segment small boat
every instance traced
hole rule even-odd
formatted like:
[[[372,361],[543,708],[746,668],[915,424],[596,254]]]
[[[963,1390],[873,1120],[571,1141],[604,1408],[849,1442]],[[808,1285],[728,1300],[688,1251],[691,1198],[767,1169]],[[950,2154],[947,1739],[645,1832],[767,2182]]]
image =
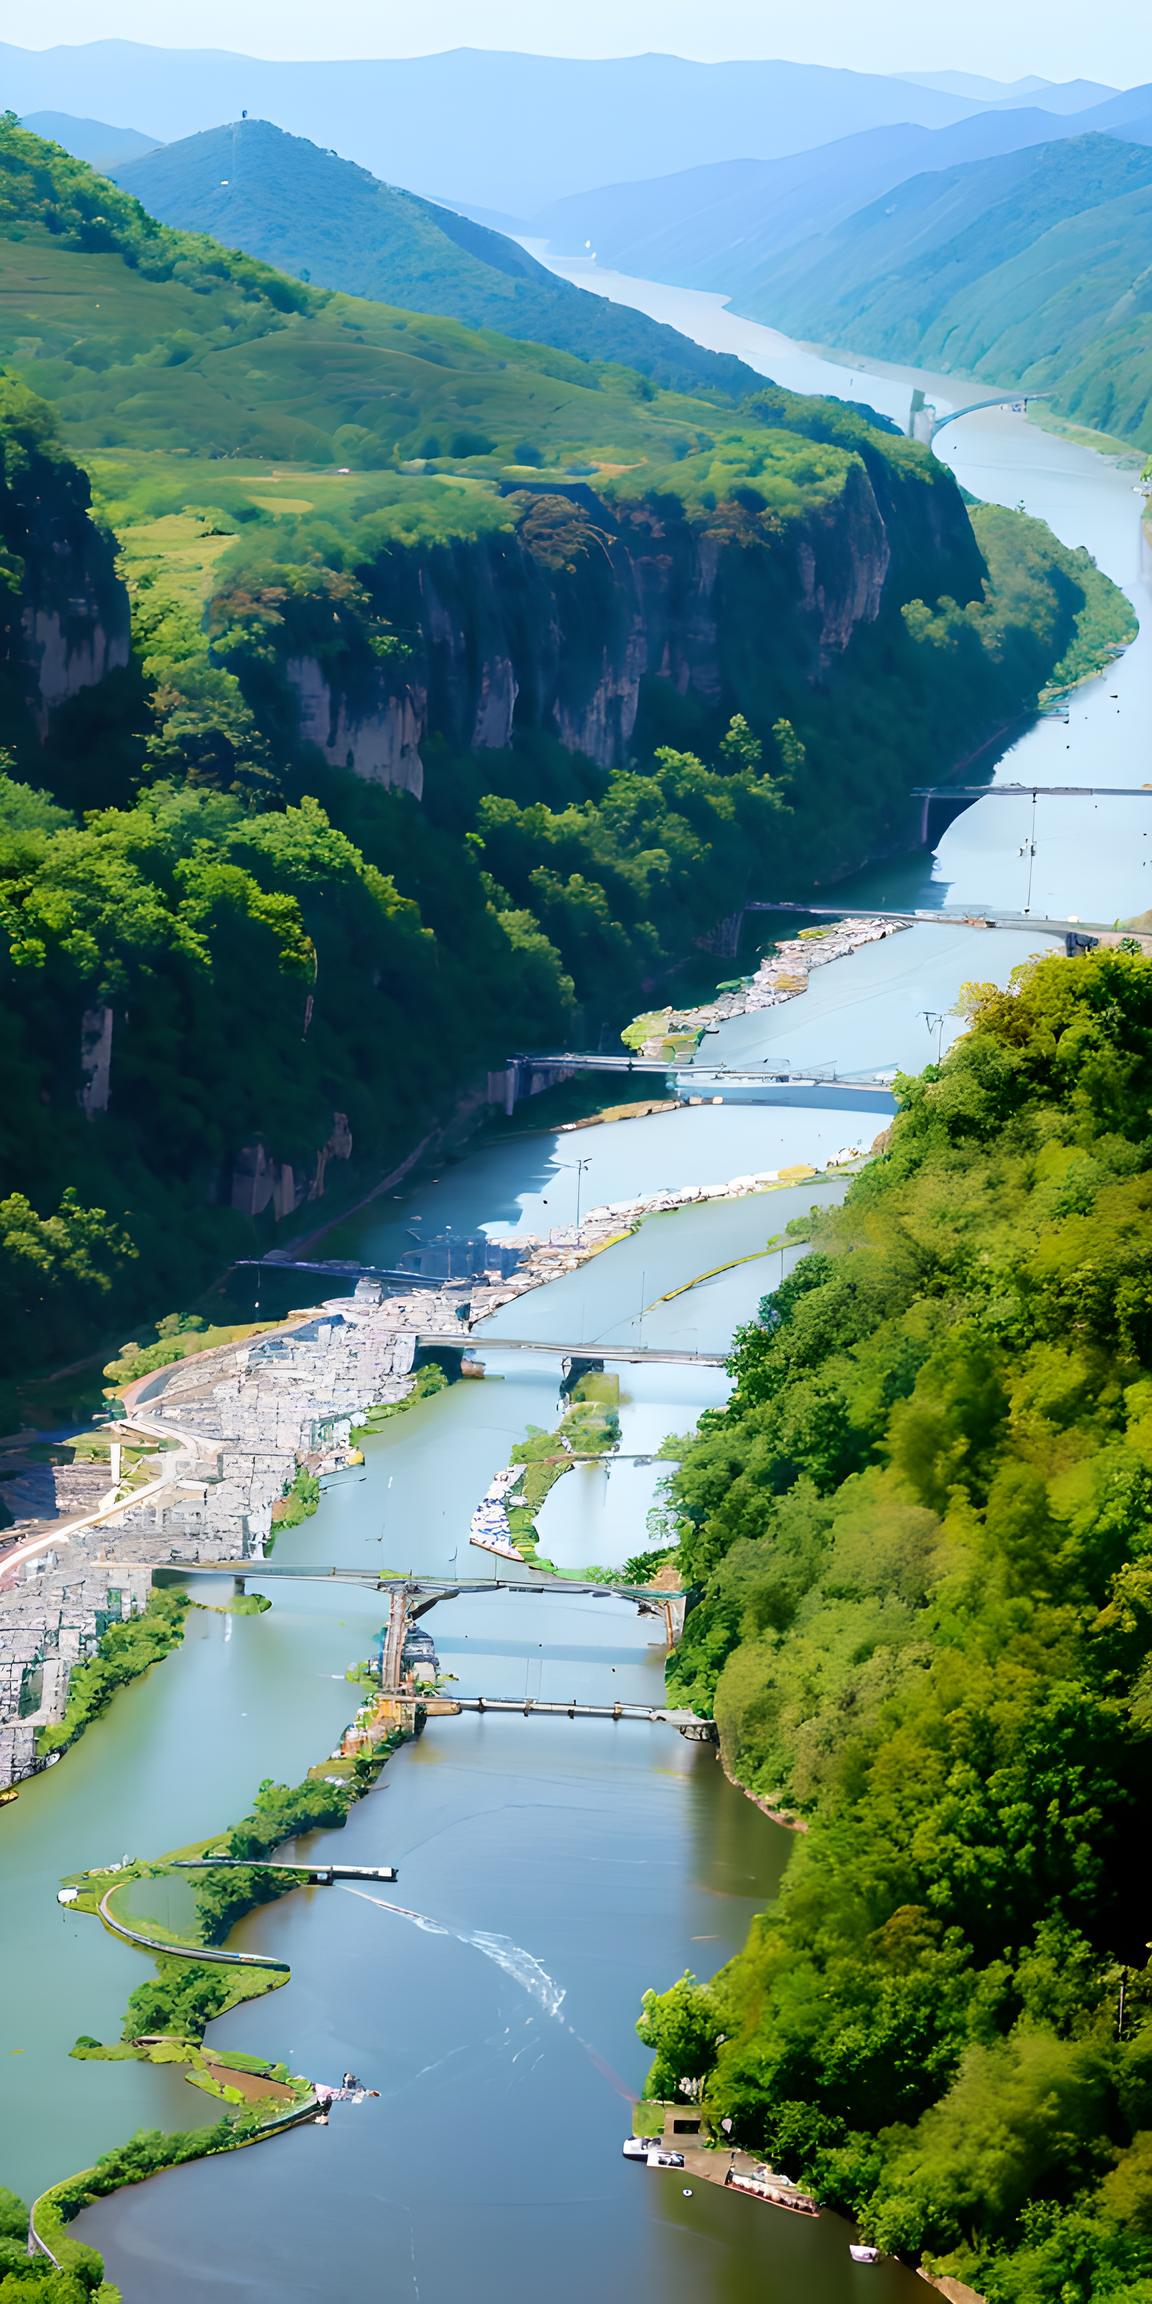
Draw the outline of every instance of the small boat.
[[[818,2216],[820,2212],[816,2202],[785,2179],[768,2171],[749,2174],[729,2168],[724,2179],[726,2187],[791,2212],[811,2216]]]
[[[647,2161],[648,2155],[652,2150],[660,2148],[661,2139],[657,2137],[643,2137],[631,2136],[625,2139],[622,2149],[624,2158]]]
[[[850,2244],[850,2256],[853,2262],[860,2264],[876,2264],[880,2259],[880,2251],[878,2247],[866,2244]]]
[[[685,2165],[685,2155],[681,2152],[665,2150],[658,2142],[650,2148],[646,2156],[648,2168],[683,2169]]]
[[[16,1801],[19,1796],[19,1787],[11,1786],[0,1791],[0,1806],[6,1805]]]

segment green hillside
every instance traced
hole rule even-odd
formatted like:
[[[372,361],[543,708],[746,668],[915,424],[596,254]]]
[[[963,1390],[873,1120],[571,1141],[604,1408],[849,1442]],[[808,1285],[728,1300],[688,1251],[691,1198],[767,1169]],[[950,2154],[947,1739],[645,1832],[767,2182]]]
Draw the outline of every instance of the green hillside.
[[[1051,392],[1058,413],[1152,448],[1152,150],[1094,134],[911,180],[825,235],[772,264],[745,308],[793,333],[895,360],[906,360]]]
[[[709,1414],[676,1479],[683,1578],[705,1588],[669,1670],[672,1690],[718,1718],[728,1765],[767,1803],[804,1820],[780,1893],[715,1982],[648,1995],[641,2033],[658,2055],[651,2093],[699,2078],[711,2117],[733,2120],[734,2137],[853,2213],[884,2250],[966,2283],[990,2304],[1136,2304],[1152,2292],[1152,2025],[1145,1818],[1152,1793],[1149,1506],[1152,1489],[1152,1323],[1147,1264],[1152,1080],[1152,962],[1104,950],[1075,965],[1053,958],[971,992],[972,1028],[942,1064],[905,1083],[889,1149],[814,1228],[814,1248],[737,1339],[732,1404]]]
[[[515,242],[448,209],[379,181],[370,172],[264,120],[244,120],[173,143],[113,171],[120,183],[169,226],[211,235],[313,285],[453,319],[594,360],[628,364],[664,387],[691,392],[705,389],[735,400],[758,388],[759,376],[737,359],[705,350],[673,329],[559,280]]]
[[[696,445],[700,426],[715,421],[715,408],[654,399],[651,385],[625,368],[606,375],[564,353],[467,331],[457,324],[356,301],[293,281],[246,256],[155,224],[134,199],[9,121],[0,129],[0,359],[35,382],[87,450],[130,445],[223,457],[245,454],[310,462],[384,466],[430,454],[492,466],[594,457],[629,463],[653,452],[675,457]]]

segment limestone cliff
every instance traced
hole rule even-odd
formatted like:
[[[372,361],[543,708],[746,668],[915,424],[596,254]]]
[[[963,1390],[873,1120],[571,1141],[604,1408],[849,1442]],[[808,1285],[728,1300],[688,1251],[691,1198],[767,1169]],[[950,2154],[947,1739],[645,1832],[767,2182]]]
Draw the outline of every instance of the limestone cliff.
[[[359,775],[421,793],[421,744],[431,734],[465,750],[502,749],[523,730],[540,729],[607,769],[621,765],[629,753],[646,688],[659,685],[719,716],[743,709],[773,663],[787,668],[787,681],[828,682],[859,631],[914,596],[973,598],[984,572],[960,496],[947,475],[903,474],[880,456],[853,460],[837,493],[784,521],[749,490],[701,516],[667,494],[614,498],[586,487],[521,489],[507,498],[508,525],[459,542],[389,550],[358,572],[375,616],[406,636],[407,654],[341,686],[340,664],[296,653],[282,667],[295,697],[298,740]]]
[[[0,387],[0,742],[46,736],[55,710],[84,688],[95,685],[130,659],[129,599],[115,568],[115,544],[92,520],[88,477],[57,448],[38,402],[6,379]]]

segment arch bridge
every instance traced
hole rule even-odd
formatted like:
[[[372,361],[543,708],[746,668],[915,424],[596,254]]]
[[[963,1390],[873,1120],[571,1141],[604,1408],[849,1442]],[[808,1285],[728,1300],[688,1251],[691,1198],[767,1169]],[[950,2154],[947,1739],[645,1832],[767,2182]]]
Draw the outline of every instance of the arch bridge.
[[[1026,415],[1030,402],[1052,399],[1052,394],[1048,392],[1003,390],[948,410],[938,417],[935,405],[927,399],[922,389],[918,387],[913,391],[907,428],[907,437],[932,446],[944,429],[969,415],[987,410],[1009,409]]]

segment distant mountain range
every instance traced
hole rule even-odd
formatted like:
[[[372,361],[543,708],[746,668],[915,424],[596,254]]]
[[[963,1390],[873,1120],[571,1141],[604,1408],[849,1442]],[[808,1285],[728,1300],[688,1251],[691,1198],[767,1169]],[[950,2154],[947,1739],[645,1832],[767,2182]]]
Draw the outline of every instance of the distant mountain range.
[[[1038,76],[1025,76],[1012,83],[1002,83],[982,76],[953,71],[935,73],[902,73],[896,77],[914,85],[968,98],[981,103],[1015,106],[1031,101],[1053,112],[1077,112],[1117,92],[1105,84],[1079,80],[1063,83],[1054,83]]]
[[[552,345],[586,358],[630,365],[663,386],[690,391],[712,388],[735,400],[762,386],[763,378],[734,358],[708,351],[671,328],[557,278],[513,241],[445,208],[380,182],[366,170],[266,122],[249,119],[178,141],[109,171],[162,223],[207,234],[316,285],[501,331],[518,339]]]
[[[26,116],[21,124],[46,140],[58,142],[74,155],[104,173],[155,148],[158,140],[133,128],[120,128],[101,121],[54,111],[45,111]]]
[[[162,49],[122,40],[35,51],[0,45],[0,77],[7,102],[22,114],[53,110],[127,120],[168,141],[249,112],[339,151],[384,177],[427,194],[521,218],[574,191],[661,173],[673,152],[688,167],[741,158],[773,158],[881,125],[947,126],[985,108],[982,102],[952,89],[904,79],[781,62],[697,63],[662,54],[593,62],[463,49],[416,59],[276,63],[218,51]],[[1052,111],[1096,97],[1091,84],[1077,83],[1065,90],[1044,89],[1039,103]]]
[[[790,332],[886,357],[1054,392],[1060,413],[1152,449],[1152,123],[1146,145],[1099,135],[1078,137],[943,172],[916,176],[826,234],[783,255],[745,308]]]
[[[546,206],[531,218],[531,229],[566,254],[592,246],[602,261],[624,271],[681,285],[724,290],[749,310],[747,298],[773,277],[779,252],[821,234],[915,174],[945,169],[1093,131],[1152,143],[1152,89],[1151,85],[1112,98],[1075,117],[1058,118],[1035,105],[1013,109],[992,108],[938,130],[910,123],[875,128],[770,161],[739,160],[638,182],[628,180]]]
[[[1058,119],[1037,108],[991,109],[940,130],[908,125],[879,128],[786,158],[694,169],[645,183],[623,183],[549,206],[532,226],[564,253],[591,247],[602,262],[634,275],[727,294],[741,312],[809,340],[1051,392],[1060,413],[1152,448],[1152,251],[1152,84],[1117,95],[1077,116]]]

